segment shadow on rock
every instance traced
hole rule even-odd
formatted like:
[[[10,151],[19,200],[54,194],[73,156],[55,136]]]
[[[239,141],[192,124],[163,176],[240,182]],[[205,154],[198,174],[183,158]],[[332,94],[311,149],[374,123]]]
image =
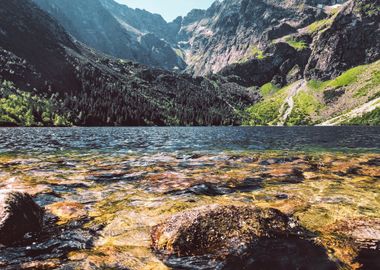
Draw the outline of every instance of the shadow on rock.
[[[58,217],[45,213],[33,200],[27,193],[10,192],[1,195],[0,214],[0,238],[1,242],[0,249],[0,266],[4,269],[21,269],[23,264],[38,261],[45,261],[52,259],[64,260],[70,251],[88,249],[92,247],[94,239],[98,230],[96,228],[88,229],[84,229],[84,224],[90,220],[86,217],[61,225],[57,225]]]
[[[234,270],[238,269],[257,270],[257,269],[264,270],[294,270],[298,269],[309,270],[333,270],[338,269],[337,265],[329,259],[325,249],[308,240],[292,236],[290,237],[277,239],[265,238],[259,239],[255,246],[242,256],[229,258],[221,269],[226,270]]]
[[[88,249],[93,246],[93,241],[96,236],[96,231],[91,229],[82,229],[83,225],[89,220],[85,219],[61,226],[56,225],[57,218],[51,216],[45,217],[44,227],[40,233],[30,233],[24,236],[22,240],[5,247],[0,247],[0,261],[7,266],[18,268],[17,267],[26,262],[37,261],[43,261],[51,259],[55,259],[64,260],[69,252],[77,250]]]
[[[369,270],[380,269],[380,250],[378,249],[361,249],[356,259],[356,263],[357,261],[361,266],[362,264],[361,270]]]
[[[57,218],[50,215],[46,215],[44,223],[44,227],[40,233],[30,233],[25,235],[23,239],[8,246],[0,247],[0,262],[4,263],[9,267],[14,267],[14,269],[19,269],[18,266],[24,263],[35,261],[43,261],[51,259],[55,259],[64,260],[69,252],[77,250],[88,249],[93,246],[93,241],[96,235],[96,231],[89,229],[82,229],[83,225],[89,220],[84,219],[60,226],[56,225]]]

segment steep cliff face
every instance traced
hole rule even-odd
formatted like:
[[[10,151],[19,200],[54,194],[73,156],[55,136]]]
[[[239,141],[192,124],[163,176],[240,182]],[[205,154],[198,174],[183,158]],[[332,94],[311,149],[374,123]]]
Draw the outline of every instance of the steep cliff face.
[[[0,82],[11,81],[22,90],[57,102],[60,106],[59,110],[73,123],[79,125],[204,125],[239,124],[242,118],[241,111],[255,100],[255,96],[248,90],[236,84],[227,82],[221,78],[210,79],[206,78],[195,78],[157,69],[152,69],[136,63],[106,56],[71,39],[61,26],[29,0],[0,0]]]
[[[150,13],[144,10],[132,9],[113,0],[33,0],[42,8],[58,20],[75,38],[91,47],[114,56],[135,61],[155,67],[159,67],[167,69],[184,70],[194,75],[203,75],[217,72],[228,65],[249,60],[266,48],[274,40],[295,33],[307,25],[317,20],[323,19],[328,15],[323,11],[324,6],[344,2],[343,0],[227,0],[214,2],[208,10],[192,10],[185,18],[179,17],[172,22],[168,23],[159,15]]]
[[[247,85],[258,86],[263,99],[248,110],[250,115],[248,123],[254,125],[310,125],[314,124],[327,125],[356,124],[379,124],[380,98],[380,71],[379,67],[380,52],[380,2],[376,0],[351,0],[337,10],[331,13],[328,18],[313,23],[287,38],[289,45],[299,49],[292,52],[287,50],[288,54],[279,51],[272,54],[265,52],[263,60],[251,60],[244,64],[230,66],[222,70],[221,74],[228,76],[229,80],[243,82]],[[280,59],[281,66],[277,70],[276,59]],[[279,47],[282,42],[280,41],[270,47]],[[257,81],[262,78],[266,78],[267,82]],[[297,59],[302,59],[303,64],[297,63]],[[288,69],[293,65],[298,69]],[[281,56],[286,56],[285,62]],[[289,64],[284,68],[285,63]]]
[[[281,87],[294,82],[295,80],[303,78],[307,79],[326,80],[334,78],[350,68],[360,65],[371,63],[379,59],[380,26],[379,7],[378,0],[357,1],[353,0],[344,5],[338,6],[329,6],[324,9],[327,17],[295,30],[287,23],[283,23],[264,32],[261,40],[270,40],[271,44],[266,44],[266,49],[262,51],[255,50],[255,55],[250,59],[226,66],[219,73],[246,86],[261,86],[266,83],[271,82]]]
[[[168,30],[167,24],[161,16],[152,14],[148,12],[140,10],[134,10],[110,0],[80,0],[76,1],[68,0],[33,0],[44,10],[46,11],[61,23],[67,31],[77,39],[87,45],[105,53],[117,57],[132,60],[155,67],[161,67],[167,69],[185,69],[185,64],[168,42],[161,40],[162,37],[167,37],[170,33],[165,34]],[[144,36],[149,33],[155,33],[149,35],[149,38]]]
[[[362,0],[360,1],[351,1],[346,5],[343,8],[332,21],[329,26],[319,31],[314,39],[312,46],[312,54],[306,69],[305,74],[306,78],[327,80],[336,77],[349,68],[364,64],[370,63],[380,58],[380,0]]]
[[[182,46],[186,54],[185,60],[189,66],[187,69],[197,75],[206,74],[210,72],[217,72],[227,65],[252,58],[270,43],[272,38],[277,38],[291,33],[309,24],[326,16],[322,9],[315,6],[315,2],[320,3],[320,1],[283,0],[279,1],[269,0],[226,0],[224,1],[217,1],[205,12],[190,13],[189,16],[196,17],[196,20],[184,18],[179,36],[182,42]]]
[[[344,2],[345,0],[235,0],[215,1],[208,10],[192,10],[185,18],[179,17],[172,22],[168,23],[159,15],[150,13],[144,10],[132,9],[113,0],[32,0],[58,20],[75,38],[91,47],[113,56],[132,60],[155,67],[159,67],[171,70],[184,70],[194,75],[204,75],[218,72],[226,66],[247,61],[261,55],[264,50],[273,42],[286,36],[297,33],[304,27],[312,23],[326,18],[325,6]]]
[[[222,69],[219,73],[227,78],[228,80],[236,82],[247,87],[256,86],[261,86],[269,82],[270,82],[281,87],[289,83],[293,82],[302,78],[302,73],[308,61],[311,51],[312,50],[306,48],[300,51],[297,50],[288,44],[283,42],[272,45],[262,53],[265,55],[262,59],[253,58],[243,63],[240,63],[229,65]]]

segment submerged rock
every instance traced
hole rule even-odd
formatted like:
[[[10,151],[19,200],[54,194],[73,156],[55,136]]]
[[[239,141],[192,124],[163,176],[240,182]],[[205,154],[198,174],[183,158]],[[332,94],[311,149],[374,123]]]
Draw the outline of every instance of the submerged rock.
[[[350,218],[338,221],[327,226],[323,229],[325,237],[325,246],[329,246],[333,251],[335,256],[350,266],[350,269],[380,269],[380,219],[373,217],[366,217],[362,217]]]
[[[57,216],[62,224],[73,220],[78,220],[83,218],[87,216],[87,212],[84,206],[81,204],[77,202],[65,201],[67,202],[58,202],[47,206],[46,209],[54,215]]]
[[[374,166],[380,166],[380,158],[375,158],[371,159],[366,162],[362,162],[361,165]]]
[[[0,244],[0,269],[3,269],[1,263],[3,263],[4,269],[60,269],[59,266],[64,264],[64,269],[84,269],[70,266],[67,260],[68,255],[72,252],[87,250],[93,247],[93,242],[97,234],[98,228],[91,226],[85,228],[85,224],[89,221],[85,219],[69,222],[62,225],[57,224],[57,218],[47,212],[44,218],[44,226],[40,232],[31,234],[26,234],[22,240],[18,241],[16,245],[2,247]]]
[[[26,193],[14,192],[8,192],[4,193],[0,193],[0,243],[4,245],[8,245],[23,238],[26,233],[33,232],[37,232],[41,230],[43,225],[43,210],[35,203],[30,195]]]
[[[175,215],[165,222],[154,227],[152,233],[153,248],[159,251],[170,254],[176,254],[180,256],[199,255],[209,254],[207,253],[222,255],[222,254],[234,252],[233,250],[243,245],[249,245],[255,241],[258,237],[285,236],[295,231],[296,224],[286,216],[277,210],[273,209],[264,209],[249,207],[212,205],[194,209]]]
[[[167,192],[166,193],[166,194],[177,195],[192,194],[196,195],[217,196],[228,194],[233,192],[230,189],[210,183],[201,183],[203,184],[198,184],[182,190],[175,190]]]
[[[349,235],[361,248],[374,249],[380,251],[380,218],[375,219],[367,218],[362,219],[355,219],[346,221],[346,223],[341,223],[341,229],[342,231],[346,230],[347,235]],[[380,256],[379,261],[380,263]]]
[[[229,183],[221,185],[206,182],[188,187],[190,188],[169,191],[164,194],[177,195],[191,194],[195,195],[218,196],[240,192],[250,192],[257,189],[262,188],[262,178],[251,178],[249,177],[237,183]]]
[[[152,231],[152,246],[155,251],[165,256],[166,263],[173,267],[180,267],[183,262],[188,266],[190,260],[194,264],[192,269],[198,269],[193,267],[198,263],[196,258],[212,260],[216,262],[210,269],[257,269],[294,269],[310,269],[309,264],[316,269],[336,269],[335,263],[329,260],[324,249],[316,245],[307,238],[311,236],[291,218],[275,209],[263,209],[245,206],[232,206],[213,205],[198,208],[175,215],[165,222],[154,227]]]

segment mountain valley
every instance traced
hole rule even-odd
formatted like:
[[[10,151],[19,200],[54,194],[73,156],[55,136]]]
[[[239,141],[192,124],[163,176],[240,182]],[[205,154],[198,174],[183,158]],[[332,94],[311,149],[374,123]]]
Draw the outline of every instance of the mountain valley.
[[[258,125],[378,124],[379,105],[376,101],[379,94],[380,24],[380,6],[378,0],[349,1],[333,0],[234,0],[216,1],[208,10],[195,10],[168,23],[159,15],[143,10],[133,9],[110,0],[17,0],[10,2],[1,0],[0,37],[0,78],[2,82],[1,125]],[[43,100],[43,106],[33,100]],[[12,97],[22,93],[20,99]]]

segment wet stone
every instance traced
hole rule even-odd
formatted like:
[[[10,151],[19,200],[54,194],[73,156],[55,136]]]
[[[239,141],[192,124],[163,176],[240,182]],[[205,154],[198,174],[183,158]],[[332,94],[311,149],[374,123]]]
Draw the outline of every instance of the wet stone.
[[[54,260],[38,261],[34,261],[23,263],[20,267],[20,269],[37,269],[41,270],[56,269],[60,266],[60,264],[59,260],[53,259]]]
[[[43,262],[59,260],[61,265],[66,258],[68,253],[72,251],[90,249],[93,245],[94,238],[97,238],[97,233],[91,229],[84,229],[83,226],[88,220],[75,221],[61,226],[56,224],[57,218],[50,215],[51,214],[46,214],[42,230],[38,233],[27,234],[22,240],[11,246],[7,247],[0,247],[0,262],[3,262],[7,268],[12,269],[21,269],[23,265],[28,266],[29,263],[34,262],[38,265]]]
[[[103,173],[89,176],[87,179],[91,181],[94,181],[98,183],[104,183],[120,181],[136,181],[140,179],[145,174],[144,172],[130,173],[126,173],[120,172],[122,173]]]
[[[375,158],[371,159],[366,162],[361,163],[362,165],[375,166],[380,166],[380,158]]]
[[[361,173],[361,169],[363,168],[359,167],[349,167],[348,169],[342,172],[343,171],[337,172],[337,175],[341,176],[354,175],[360,175]]]
[[[357,250],[356,257],[354,258],[354,262],[362,266],[360,269],[366,269],[370,270],[375,269],[380,269],[380,219],[376,218],[364,218],[360,219],[351,219],[337,222],[337,223],[332,225],[329,229],[334,235],[339,236],[340,241],[344,241],[343,245],[347,245],[352,246],[353,250]]]
[[[239,182],[232,186],[228,186],[232,191],[233,192],[249,192],[262,188],[262,184],[263,180],[262,178],[252,178],[248,177],[250,178],[245,178],[244,180]]]
[[[179,195],[183,195],[188,194],[199,195],[214,196],[218,196],[228,194],[233,192],[228,188],[222,187],[220,187],[211,183],[205,183],[201,184],[195,185],[183,190],[176,190],[167,192],[164,194]]]
[[[244,206],[232,206],[210,205],[180,213],[171,217],[165,222],[154,227],[152,231],[152,248],[160,254],[169,266],[190,269],[327,269],[337,269],[337,265],[329,259],[324,249],[318,246],[310,239],[310,235],[291,218],[274,209],[263,209]],[[205,259],[215,264],[208,267],[203,263]],[[198,268],[197,264],[203,266]]]
[[[285,157],[283,158],[271,158],[266,160],[262,160],[259,164],[263,166],[267,166],[275,164],[279,164],[290,163],[300,159],[301,158],[295,157]]]
[[[185,161],[178,164],[179,167],[183,168],[187,168],[204,167],[210,167],[215,166],[215,163],[201,162],[196,162],[192,161],[188,160],[190,161]]]
[[[276,229],[273,233],[278,236],[287,234],[287,230],[292,231],[289,218],[274,209],[264,210],[257,208],[215,205],[211,205],[189,210],[175,215],[163,223],[154,227],[152,231],[152,245],[155,250],[170,254],[176,254],[180,256],[199,255],[205,255],[210,254],[221,255],[225,253],[235,252],[241,244],[246,245],[254,241],[256,237],[264,236],[266,234],[270,235],[270,229],[272,224],[276,224]],[[262,230],[268,226],[268,230]]]
[[[286,194],[277,194],[275,195],[276,199],[283,200],[285,200],[289,198],[290,197]]]
[[[380,219],[378,218],[370,219],[372,218],[365,218],[361,219],[353,219],[349,220],[341,221],[333,225],[331,230],[336,234],[340,234],[344,237],[347,237],[353,240],[357,246],[361,249],[369,249],[376,250],[380,251]],[[380,256],[379,261],[380,263]]]
[[[39,194],[35,197],[35,201],[42,207],[62,200],[61,196],[58,194]]]
[[[46,207],[47,211],[48,211],[59,218],[61,223],[63,223],[74,220],[78,220],[83,218],[87,216],[87,211],[83,205],[77,202],[67,201],[63,202],[59,202],[51,204]]]
[[[21,240],[26,233],[34,232],[38,232],[42,229],[43,221],[43,210],[35,203],[30,195],[26,193],[14,192],[6,192],[4,193],[0,193],[0,243],[4,245],[9,245],[19,240]]]
[[[301,183],[305,180],[305,176],[302,170],[298,168],[293,168],[289,169],[275,169],[261,174],[260,176],[264,178],[270,179],[273,183],[274,184],[296,184]]]
[[[242,181],[236,183],[232,183],[221,185],[216,184],[212,183],[206,183],[198,184],[182,190],[175,190],[167,192],[164,194],[179,195],[191,194],[195,195],[218,196],[229,194],[237,192],[250,192],[258,189],[262,187],[262,178],[247,178]]]

